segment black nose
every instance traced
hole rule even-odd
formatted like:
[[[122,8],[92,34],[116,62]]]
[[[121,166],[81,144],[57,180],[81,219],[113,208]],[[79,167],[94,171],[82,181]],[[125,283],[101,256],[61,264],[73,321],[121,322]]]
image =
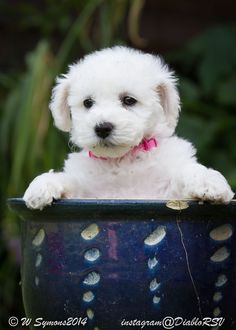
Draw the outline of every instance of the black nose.
[[[102,123],[101,123],[95,126],[95,131],[97,136],[104,139],[109,136],[112,131],[114,127],[112,123],[108,122],[104,122]]]

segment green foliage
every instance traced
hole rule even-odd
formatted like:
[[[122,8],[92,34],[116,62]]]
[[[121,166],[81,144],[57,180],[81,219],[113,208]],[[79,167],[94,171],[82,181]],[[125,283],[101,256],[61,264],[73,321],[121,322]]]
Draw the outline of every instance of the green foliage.
[[[85,52],[96,48],[95,41],[89,40],[87,34],[91,32],[88,28],[88,23],[97,18],[97,12],[100,13],[99,28],[99,47],[110,45],[116,40],[116,34],[122,19],[125,15],[127,1],[122,0],[117,2],[97,0],[89,0],[83,7],[78,17],[71,26],[66,37],[55,55],[54,55],[49,41],[41,41],[33,52],[26,57],[26,70],[10,90],[2,107],[1,136],[1,153],[4,159],[10,160],[3,167],[3,173],[4,185],[8,196],[22,195],[27,184],[38,173],[54,167],[61,167],[63,159],[68,148],[67,143],[68,137],[60,133],[55,129],[51,129],[52,123],[48,108],[51,90],[57,75],[65,71],[70,59],[73,48],[79,44],[81,49]],[[4,76],[2,81],[7,80]]]
[[[236,24],[231,24],[226,26],[218,26],[211,29],[202,35],[194,39],[183,49],[169,55],[169,60],[175,68],[179,75],[180,80],[179,85],[183,111],[180,117],[180,122],[178,128],[178,134],[189,139],[196,145],[201,162],[209,166],[220,170],[228,179],[234,190],[236,189],[236,110]]]

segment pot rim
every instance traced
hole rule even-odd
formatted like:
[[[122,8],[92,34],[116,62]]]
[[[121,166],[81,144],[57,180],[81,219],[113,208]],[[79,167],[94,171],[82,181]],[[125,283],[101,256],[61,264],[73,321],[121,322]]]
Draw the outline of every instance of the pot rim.
[[[209,216],[222,221],[227,218],[231,218],[236,216],[236,200],[231,201],[228,205],[220,204],[212,204],[205,202],[203,203],[195,200],[161,200],[127,199],[63,199],[53,202],[51,206],[45,207],[42,211],[38,210],[32,210],[28,208],[22,198],[9,198],[7,201],[8,207],[23,219],[43,222],[68,221],[68,220],[79,221],[80,219],[94,221],[104,220],[115,221],[144,220],[157,219],[161,216],[170,217],[175,220],[177,216],[191,218],[202,216],[201,221],[205,220],[205,216],[207,216],[206,222],[209,220]]]

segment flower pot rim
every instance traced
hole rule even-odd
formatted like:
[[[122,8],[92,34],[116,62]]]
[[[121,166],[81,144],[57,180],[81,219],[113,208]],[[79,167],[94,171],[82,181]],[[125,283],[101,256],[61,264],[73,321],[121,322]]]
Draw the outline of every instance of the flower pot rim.
[[[231,218],[236,216],[236,200],[231,201],[228,205],[220,204],[213,204],[191,200],[155,200],[133,199],[63,199],[53,202],[51,206],[45,207],[42,211],[38,210],[32,210],[26,207],[25,203],[22,198],[9,198],[7,201],[8,206],[23,219],[45,222],[53,221],[53,222],[66,220],[79,221],[80,218],[87,219],[91,221],[107,220],[114,221],[125,220],[125,221],[142,219],[140,220],[148,220],[161,216],[172,217],[176,220],[176,216],[189,218],[202,216],[203,220],[205,220],[204,216],[213,217],[222,221],[227,218]]]

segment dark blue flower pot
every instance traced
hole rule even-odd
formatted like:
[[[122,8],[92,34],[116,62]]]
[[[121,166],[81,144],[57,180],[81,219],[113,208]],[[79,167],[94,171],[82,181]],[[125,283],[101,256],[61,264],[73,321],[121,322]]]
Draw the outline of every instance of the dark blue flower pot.
[[[178,317],[195,322],[193,328],[205,328],[195,326],[203,317],[217,318],[226,318],[221,329],[236,329],[236,240],[235,233],[236,211],[236,201],[228,205],[212,205],[195,202],[175,203],[162,201],[124,200],[61,200],[41,211],[28,210],[21,199],[13,199],[9,201],[10,207],[22,218],[22,250],[23,254],[22,273],[22,282],[23,298],[26,315],[33,320],[40,318],[53,321],[66,320],[73,316],[74,325],[87,317],[87,325],[80,328],[107,330],[142,328],[129,326],[125,322],[133,320],[160,321],[168,316]],[[181,324],[178,329],[189,328]],[[54,330],[62,328],[53,326]],[[176,322],[182,321],[178,318]]]

